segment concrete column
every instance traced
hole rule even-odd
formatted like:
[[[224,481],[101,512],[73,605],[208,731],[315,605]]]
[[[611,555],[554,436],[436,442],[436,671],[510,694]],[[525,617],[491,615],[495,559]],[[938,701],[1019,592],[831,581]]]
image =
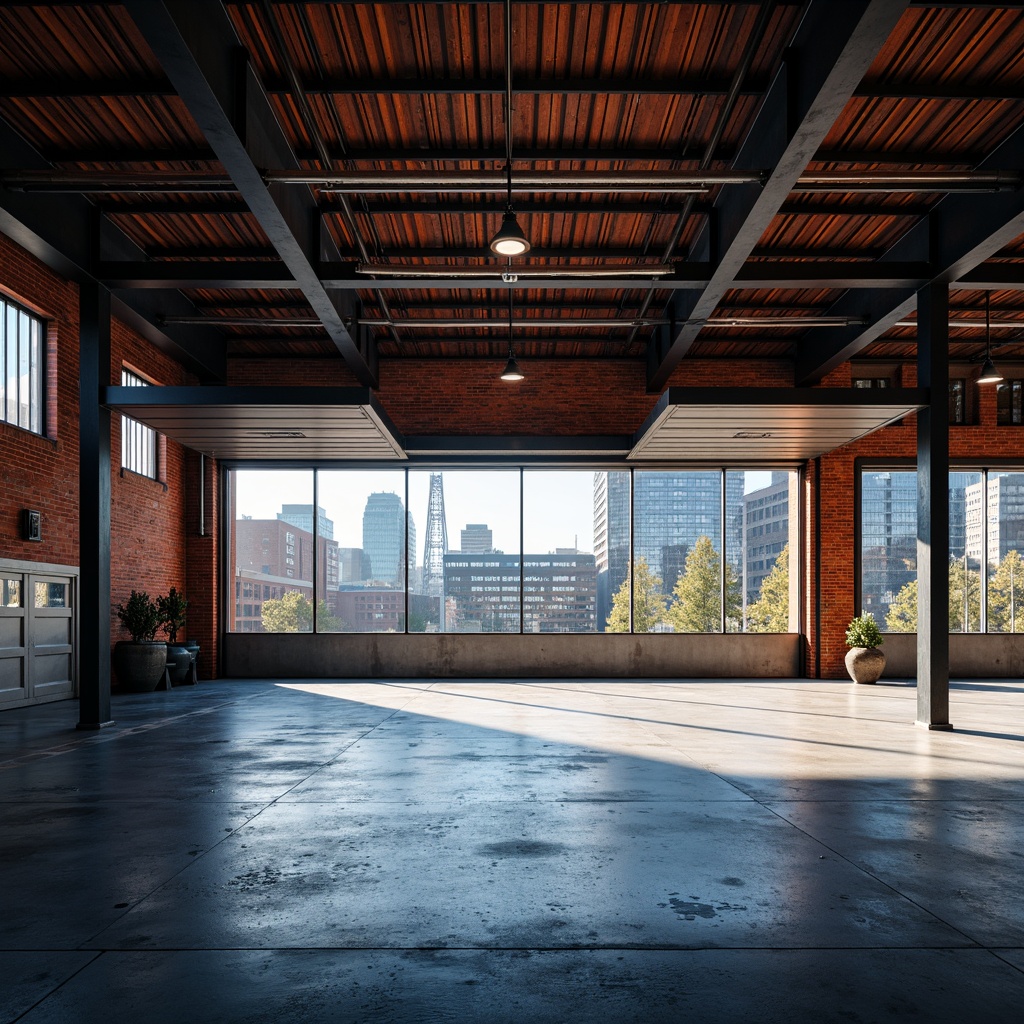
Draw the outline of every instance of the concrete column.
[[[930,729],[950,729],[949,712],[949,633],[948,610],[949,586],[949,530],[948,489],[949,465],[948,385],[948,285],[941,283],[927,286],[918,292],[918,385],[929,390],[929,404],[917,414],[917,522],[918,622],[917,645],[917,724]]]
[[[94,282],[80,286],[79,487],[80,593],[79,609],[79,689],[80,711],[79,729],[98,729],[114,724],[110,715],[111,666],[110,639],[111,568],[110,562],[111,474],[111,415],[109,409],[99,406],[99,388],[110,383],[110,293]]]

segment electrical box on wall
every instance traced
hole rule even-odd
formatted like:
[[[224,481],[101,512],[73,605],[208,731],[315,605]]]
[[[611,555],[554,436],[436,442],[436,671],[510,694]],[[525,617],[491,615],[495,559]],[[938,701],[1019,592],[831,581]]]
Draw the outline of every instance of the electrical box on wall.
[[[41,542],[41,514],[38,510],[24,509],[22,512],[22,527],[23,539],[30,541]]]

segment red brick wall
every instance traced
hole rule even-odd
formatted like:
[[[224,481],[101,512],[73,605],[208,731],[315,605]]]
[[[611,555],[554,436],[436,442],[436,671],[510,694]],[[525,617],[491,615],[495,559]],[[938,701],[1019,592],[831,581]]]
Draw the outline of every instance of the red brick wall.
[[[660,396],[646,394],[646,368],[642,362],[621,360],[523,362],[527,379],[515,384],[499,380],[502,361],[468,360],[382,360],[379,372],[379,400],[398,430],[405,435],[591,435],[632,433],[641,426]],[[357,382],[340,359],[297,362],[286,360],[230,360],[228,383],[234,385],[308,385],[355,386]],[[783,361],[729,363],[727,383],[731,386],[792,386],[792,367]],[[669,386],[700,386],[722,383],[723,365],[720,361],[694,360],[682,363],[673,373]]]
[[[47,380],[52,397],[44,414],[49,437],[41,437],[0,422],[0,556],[20,560],[79,565],[78,479],[79,345],[78,289],[13,243],[0,236],[0,290],[38,312],[49,321]],[[120,415],[112,415],[111,602],[112,642],[125,637],[116,616],[116,606],[135,588],[155,596],[175,586],[186,591],[185,451],[172,441],[162,445],[163,483],[120,471]],[[122,362],[127,362],[161,385],[187,383],[183,368],[117,320],[112,324],[110,382],[119,382]],[[24,542],[20,536],[20,511],[26,507],[41,511],[43,543]]]
[[[56,365],[50,364],[47,385],[54,398],[45,417],[49,437],[42,437],[0,421],[0,556],[11,559],[77,565],[79,558],[78,533],[78,291],[7,239],[0,235],[0,291],[51,320],[49,343],[61,350]],[[42,543],[22,541],[20,517],[23,508],[38,509],[42,515]]]

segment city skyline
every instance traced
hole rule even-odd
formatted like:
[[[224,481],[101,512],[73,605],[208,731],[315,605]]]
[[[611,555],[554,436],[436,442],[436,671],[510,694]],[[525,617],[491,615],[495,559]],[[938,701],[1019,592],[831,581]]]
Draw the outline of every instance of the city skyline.
[[[528,470],[524,475],[523,512],[523,548],[526,553],[546,554],[561,548],[575,548],[582,553],[594,553],[594,470],[585,470]],[[469,523],[485,524],[492,532],[494,549],[518,553],[520,542],[519,511],[519,469],[507,470],[443,470],[446,519],[450,547]],[[370,492],[391,492],[405,502],[404,469],[388,470],[320,470],[317,502],[334,524],[334,537],[341,547],[362,547],[362,515]],[[262,519],[276,519],[285,503],[313,505],[312,473],[308,470],[249,470],[236,474],[236,515]],[[418,530],[414,565],[423,565],[431,469],[409,472],[409,507]],[[748,493],[770,483],[770,471],[745,471],[743,492]]]

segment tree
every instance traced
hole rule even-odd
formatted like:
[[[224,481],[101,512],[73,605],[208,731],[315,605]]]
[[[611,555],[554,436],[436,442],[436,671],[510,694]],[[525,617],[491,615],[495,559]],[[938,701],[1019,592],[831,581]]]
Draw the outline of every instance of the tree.
[[[289,591],[280,598],[267,600],[262,603],[262,622],[264,632],[312,632],[312,602],[299,591]],[[321,599],[317,606],[317,629],[323,632],[332,632],[341,630],[341,621],[335,616],[331,614],[325,601]]]
[[[981,592],[981,582],[980,573],[972,570],[965,563],[963,558],[951,558],[949,565],[949,632],[972,632],[980,630]]]
[[[633,631],[637,633],[652,633],[664,614],[665,608],[665,597],[661,594],[662,579],[652,573],[645,559],[640,557],[635,563],[635,578],[633,616]],[[613,606],[607,622],[606,632],[629,632],[630,626],[629,604],[630,598],[630,578],[628,575],[613,600]]]
[[[721,631],[721,582],[722,562],[709,537],[701,535],[687,555],[684,570],[677,581],[673,591],[674,600],[668,611],[667,618],[677,632],[709,633]],[[736,574],[731,565],[726,565],[726,618],[738,617],[741,602]]]
[[[964,632],[977,631],[980,627],[980,575],[966,567],[962,558],[952,558],[949,563],[948,627],[950,632]],[[914,580],[905,584],[889,607],[885,620],[887,632],[917,632],[918,596],[918,582]]]
[[[917,631],[918,585],[916,580],[912,580],[903,586],[889,606],[885,621],[887,631],[895,633],[912,633]]]
[[[994,632],[1013,632],[1024,631],[1024,561],[1017,550],[1009,550],[988,583],[988,630]]]
[[[789,631],[789,544],[778,555],[770,572],[762,581],[758,597],[747,609],[747,628],[748,632],[769,633],[783,633]]]

